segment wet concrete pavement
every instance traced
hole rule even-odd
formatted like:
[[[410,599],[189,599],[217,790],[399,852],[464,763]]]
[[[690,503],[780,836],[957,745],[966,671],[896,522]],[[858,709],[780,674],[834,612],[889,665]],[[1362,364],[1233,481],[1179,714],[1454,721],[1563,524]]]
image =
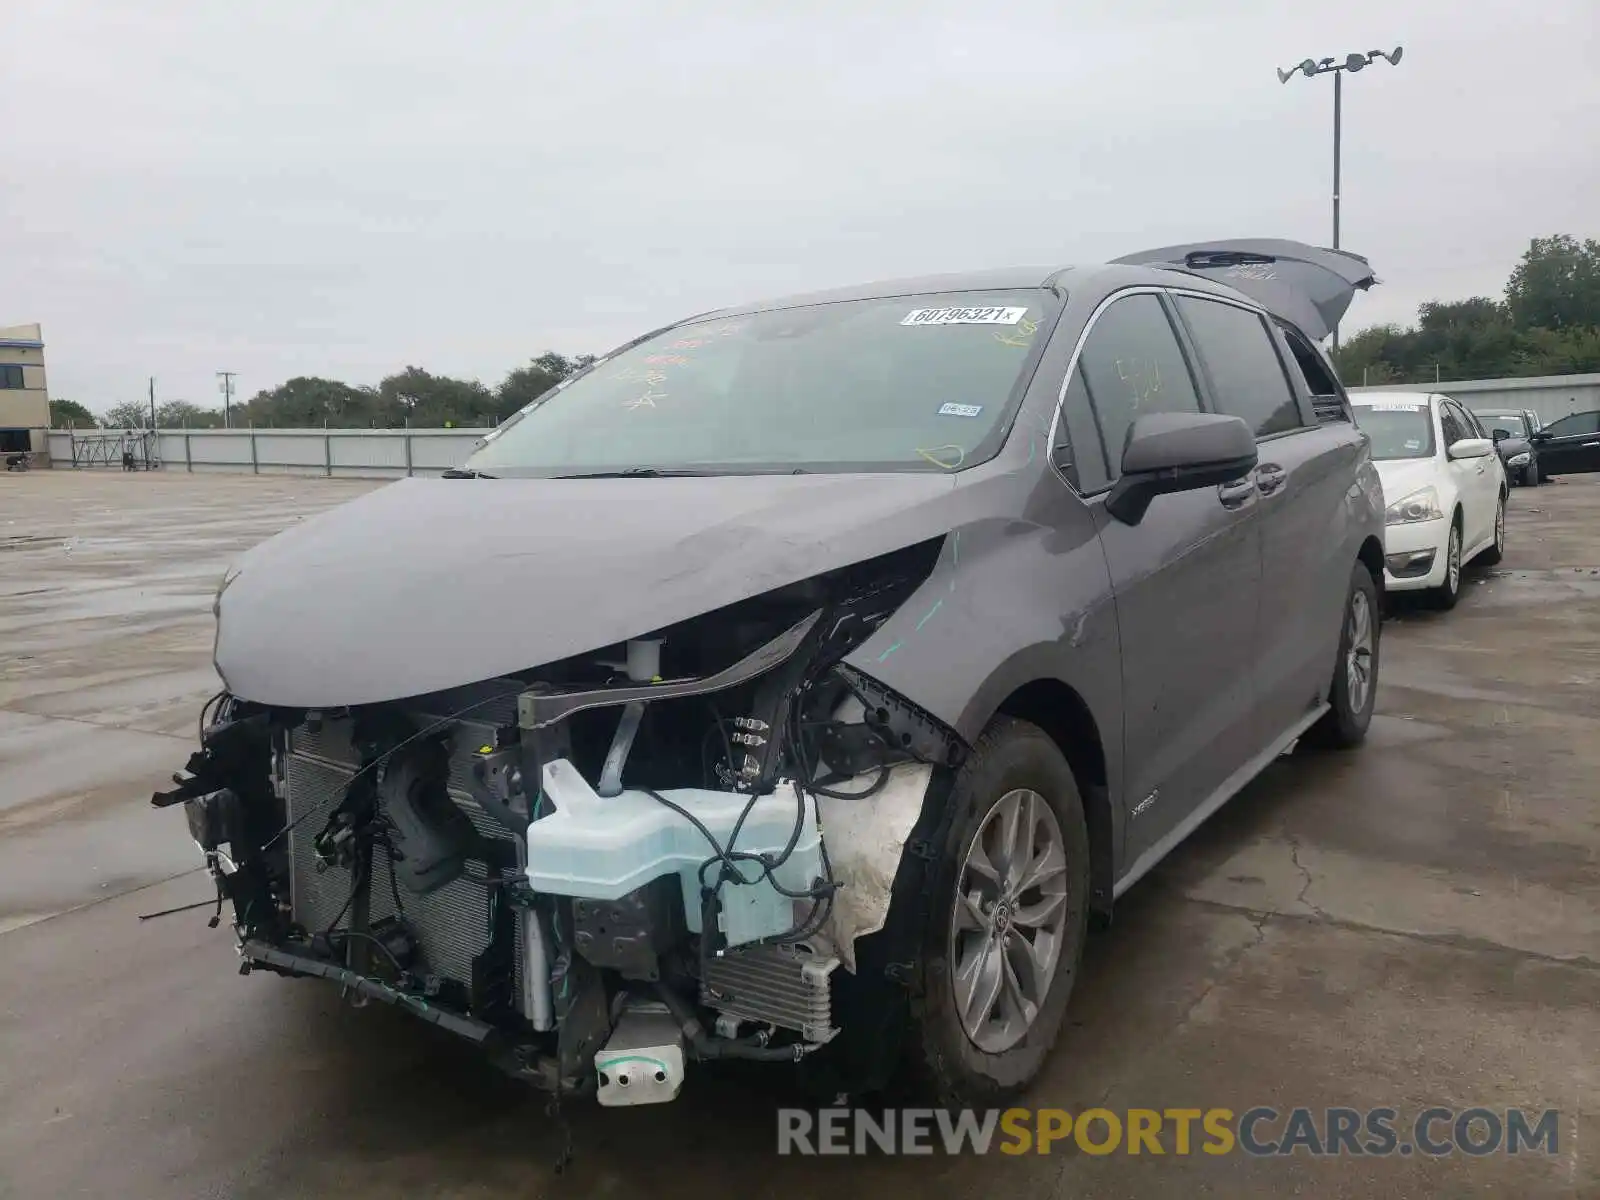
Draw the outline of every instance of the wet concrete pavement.
[[[1405,604],[1386,625],[1379,713],[1369,743],[1354,755],[1297,755],[1279,762],[1123,900],[1113,929],[1095,936],[1062,1042],[1027,1103],[1068,1108],[1396,1107],[1407,1118],[1427,1106],[1561,1109],[1560,1154],[1331,1159],[1059,1154],[955,1159],[778,1159],[773,1110],[788,1094],[767,1074],[699,1071],[674,1106],[605,1112],[569,1105],[564,1122],[439,1033],[390,1010],[349,1011],[316,982],[238,976],[229,937],[196,912],[140,923],[138,915],[207,897],[178,816],[148,811],[147,795],[190,752],[197,709],[211,691],[209,598],[231,550],[368,486],[344,481],[37,473],[0,482],[0,930],[0,1063],[0,1200],[28,1197],[700,1196],[712,1188],[771,1198],[920,1190],[931,1196],[1600,1196],[1600,824],[1594,790],[1600,743],[1600,482],[1579,479],[1513,494],[1506,563],[1470,575],[1462,605],[1449,615]],[[574,1157],[554,1174],[565,1136]]]
[[[193,747],[200,706],[220,685],[210,664],[211,598],[232,555],[295,521],[375,486],[370,482],[52,471],[0,479],[0,929],[11,928],[194,866],[194,853],[180,823],[152,821],[143,799],[183,764]]]

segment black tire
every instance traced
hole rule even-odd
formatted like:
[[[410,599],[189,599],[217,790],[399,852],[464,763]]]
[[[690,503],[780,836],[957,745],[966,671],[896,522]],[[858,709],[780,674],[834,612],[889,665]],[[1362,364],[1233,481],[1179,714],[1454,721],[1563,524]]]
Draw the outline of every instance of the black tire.
[[[1302,740],[1313,747],[1331,749],[1351,748],[1365,739],[1374,712],[1380,662],[1382,622],[1378,584],[1365,564],[1358,561],[1351,574],[1349,593],[1342,611],[1338,655],[1329,692],[1330,709],[1307,731]],[[1352,698],[1349,664],[1356,625],[1353,614],[1359,602],[1356,597],[1364,598],[1370,629],[1370,649],[1367,684],[1358,704]]]
[[[1546,478],[1543,474],[1538,460],[1535,458],[1528,468],[1527,480],[1531,486],[1538,486],[1546,482]]]
[[[1505,513],[1507,501],[1506,493],[1501,493],[1497,503],[1495,538],[1490,547],[1481,552],[1475,561],[1490,568],[1502,562],[1505,537]]]
[[[1434,607],[1442,611],[1452,610],[1459,600],[1461,572],[1460,556],[1462,551],[1463,525],[1461,513],[1458,509],[1453,516],[1450,537],[1446,550],[1447,563],[1443,583],[1428,593]],[[1452,552],[1456,558],[1456,566],[1453,573],[1448,561]]]
[[[1057,1038],[1082,960],[1090,898],[1089,842],[1081,794],[1069,765],[1054,741],[1035,725],[1001,716],[986,729],[956,778],[949,799],[954,811],[933,882],[935,900],[924,936],[919,983],[912,996],[907,1068],[914,1088],[938,1104],[954,1107],[989,1107],[1024,1089],[1038,1074]],[[957,1007],[951,950],[958,886],[969,849],[991,813],[1008,794],[1019,789],[1031,790],[1044,800],[1059,827],[1066,861],[1063,904],[1066,917],[1054,970],[1036,1014],[1019,1041],[995,1054],[982,1049],[968,1036]]]

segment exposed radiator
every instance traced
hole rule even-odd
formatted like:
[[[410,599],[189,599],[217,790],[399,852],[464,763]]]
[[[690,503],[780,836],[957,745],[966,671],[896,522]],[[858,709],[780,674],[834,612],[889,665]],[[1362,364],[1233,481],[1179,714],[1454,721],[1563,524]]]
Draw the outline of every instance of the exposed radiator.
[[[702,1003],[728,1016],[799,1032],[810,1042],[827,1042],[838,1032],[832,1024],[830,975],[839,966],[838,958],[817,956],[803,947],[773,944],[731,951],[711,961],[702,988]]]
[[[328,930],[351,894],[353,872],[340,868],[320,868],[313,842],[344,794],[357,765],[347,722],[324,720],[316,730],[304,725],[291,733],[285,768],[289,820],[300,821],[287,836],[291,868],[291,903],[294,919],[312,934]],[[427,971],[469,985],[472,960],[489,947],[491,912],[484,865],[469,860],[461,877],[427,894],[419,896],[400,886],[401,912],[396,911],[387,858],[381,846],[373,853],[368,920],[375,922],[389,916],[402,915],[415,936]],[[460,730],[452,755],[450,796],[484,837],[512,844],[515,839],[460,788],[467,767],[464,753],[483,739],[480,727]],[[519,923],[515,931],[516,1008],[522,1010],[522,931]],[[348,913],[332,928],[348,928]]]

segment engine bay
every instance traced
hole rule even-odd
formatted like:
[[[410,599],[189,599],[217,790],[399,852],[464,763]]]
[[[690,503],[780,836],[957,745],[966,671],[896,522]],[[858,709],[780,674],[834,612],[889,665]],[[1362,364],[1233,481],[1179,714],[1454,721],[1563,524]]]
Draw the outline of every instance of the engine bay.
[[[232,914],[243,970],[329,978],[356,1003],[388,1002],[481,1045],[505,1069],[551,1091],[594,1093],[603,1104],[651,1103],[676,1097],[687,1058],[798,1061],[836,1038],[835,974],[855,970],[857,941],[883,927],[898,859],[935,773],[958,766],[968,749],[952,730],[844,661],[932,572],[942,544],[936,539],[798,583],[585,655],[439,693],[350,708],[285,709],[222,693],[202,713],[201,747],[156,806],[184,805],[191,831]]]

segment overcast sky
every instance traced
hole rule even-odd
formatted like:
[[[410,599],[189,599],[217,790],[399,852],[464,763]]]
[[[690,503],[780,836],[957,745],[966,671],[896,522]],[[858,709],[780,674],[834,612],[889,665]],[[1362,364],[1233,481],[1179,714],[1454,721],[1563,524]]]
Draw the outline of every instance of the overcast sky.
[[[650,324],[721,304],[859,280],[977,266],[1102,260],[1131,250],[1219,235],[1329,239],[1332,86],[1330,79],[1277,81],[1274,66],[1404,44],[1401,66],[1373,65],[1345,88],[1344,246],[1369,256],[1385,284],[1357,301],[1345,328],[1408,319],[1425,299],[1496,293],[1531,237],[1558,232],[1600,237],[1600,5],[1594,0],[1100,0],[946,4],[943,0],[707,0],[555,4],[538,0],[275,0],[0,0],[0,323],[43,322],[52,394],[102,409],[158,380],[159,396],[216,403],[215,370],[236,370],[241,396],[304,373],[369,384],[408,363],[490,382],[541,350],[601,351]]]

